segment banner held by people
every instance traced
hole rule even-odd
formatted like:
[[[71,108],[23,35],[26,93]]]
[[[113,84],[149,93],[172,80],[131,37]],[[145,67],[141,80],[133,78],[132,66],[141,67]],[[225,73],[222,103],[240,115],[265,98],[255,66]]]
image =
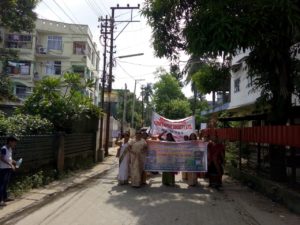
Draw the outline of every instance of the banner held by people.
[[[188,137],[191,133],[195,132],[195,120],[194,116],[191,116],[183,119],[177,120],[171,120],[164,117],[154,112],[153,112],[152,116],[151,129],[151,134],[154,135],[158,135],[162,133],[163,132],[168,132],[172,133],[173,136],[176,141],[183,141],[183,138],[186,134]]]
[[[146,158],[145,169],[147,171],[173,172],[180,172],[178,171],[187,172],[207,172],[207,143],[200,141],[175,142],[155,141],[149,140],[147,142],[148,146],[148,150]]]

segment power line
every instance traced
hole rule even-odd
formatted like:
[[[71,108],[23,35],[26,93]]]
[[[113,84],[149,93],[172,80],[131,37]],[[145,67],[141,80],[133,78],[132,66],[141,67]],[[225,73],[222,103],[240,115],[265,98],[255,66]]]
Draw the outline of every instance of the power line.
[[[143,67],[157,67],[162,66],[160,67],[169,66],[169,64],[163,65],[149,65],[143,64],[133,63],[125,61],[118,60],[118,62],[123,63],[135,65]]]
[[[44,1],[41,2],[44,3],[49,10],[55,15],[58,16],[56,17],[62,21],[64,21],[61,17],[57,15],[55,11]]]
[[[68,9],[68,10],[73,17],[75,19],[76,23],[80,24],[79,19],[78,21],[76,17],[67,5],[64,0],[62,0],[62,2],[65,8]]]
[[[136,79],[136,78],[129,74],[121,65],[117,62],[118,65],[124,73],[128,75],[128,76],[134,80]]]
[[[105,10],[107,14],[107,12],[109,11],[106,11],[105,6],[104,9],[105,9],[103,12],[103,8],[94,0],[90,0],[92,4],[98,8],[100,12],[104,15],[106,13],[104,12]]]
[[[88,0],[85,0],[86,3],[93,13],[98,17],[99,17],[99,15],[97,11],[91,4]]]

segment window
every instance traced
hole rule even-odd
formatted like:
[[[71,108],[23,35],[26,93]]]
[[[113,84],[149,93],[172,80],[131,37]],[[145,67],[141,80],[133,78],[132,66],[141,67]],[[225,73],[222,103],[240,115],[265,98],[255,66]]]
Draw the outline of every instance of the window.
[[[30,88],[26,87],[28,86],[22,85],[16,85],[16,96],[23,99],[27,97],[28,95],[28,91],[30,91]]]
[[[240,78],[236,79],[234,81],[234,93],[241,91],[240,90]]]
[[[84,42],[73,42],[73,54],[78,55],[84,55],[85,53],[85,51],[86,47],[85,49],[86,43]]]
[[[79,74],[83,77],[84,77],[85,67],[86,66],[80,65],[73,65],[72,68],[73,68],[73,72]]]
[[[11,34],[9,34],[7,35],[6,36],[5,43],[5,47],[8,48],[16,48],[31,49],[32,47],[32,36],[30,35]]]
[[[61,62],[59,61],[48,61],[46,65],[46,74],[49,75],[60,75],[61,73]]]
[[[252,87],[253,83],[253,78],[249,76],[247,78],[247,85],[248,89],[250,87]]]
[[[30,71],[31,63],[30,61],[8,61],[7,72],[8,74],[21,75],[30,75]]]
[[[48,36],[48,49],[57,50],[62,50],[62,37],[60,36]]]

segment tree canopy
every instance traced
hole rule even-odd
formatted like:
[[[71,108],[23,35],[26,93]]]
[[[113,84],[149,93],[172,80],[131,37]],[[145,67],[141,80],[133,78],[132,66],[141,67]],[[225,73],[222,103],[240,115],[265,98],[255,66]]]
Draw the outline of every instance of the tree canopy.
[[[170,119],[179,119],[191,115],[190,105],[186,98],[182,92],[178,81],[170,74],[166,73],[160,75],[160,80],[154,84],[154,90],[153,101],[156,112]]]
[[[80,74],[66,73],[63,78],[46,77],[37,84],[34,88],[33,93],[24,103],[24,105],[21,109],[22,112],[32,115],[39,115],[43,118],[45,118],[52,122],[56,130],[71,132],[72,128],[72,123],[76,121],[84,116],[89,117],[99,117],[100,113],[99,108],[95,106],[87,96],[83,95],[83,91],[87,88],[91,87],[94,84],[90,81],[83,83],[80,78]],[[63,87],[65,90],[64,96],[61,92]]]
[[[238,54],[240,50],[250,49],[250,53],[247,60],[249,75],[255,79],[256,87],[262,88],[262,93],[266,101],[271,104],[274,117],[273,122],[282,124],[286,122],[291,106],[291,94],[296,92],[295,80],[299,79],[299,74],[297,70],[297,60],[291,55],[291,48],[300,41],[300,0],[245,0],[241,1],[231,0],[217,0],[194,1],[186,0],[178,1],[146,0],[145,6],[142,13],[147,17],[148,22],[153,29],[153,45],[157,56],[161,57],[165,56],[172,59],[181,49],[196,56],[210,55],[214,57],[222,55],[231,56]]]
[[[29,32],[32,31],[35,26],[35,20],[37,19],[37,15],[36,14],[33,10],[37,5],[40,1],[41,0],[1,0],[0,3],[0,27],[5,27],[12,31],[25,31]]]
[[[222,67],[218,65],[220,64],[204,64],[197,72],[192,75],[192,79],[196,86],[198,90],[199,90],[204,94],[208,94],[212,92],[221,91],[228,91],[229,89],[230,75],[229,68],[227,67]]]

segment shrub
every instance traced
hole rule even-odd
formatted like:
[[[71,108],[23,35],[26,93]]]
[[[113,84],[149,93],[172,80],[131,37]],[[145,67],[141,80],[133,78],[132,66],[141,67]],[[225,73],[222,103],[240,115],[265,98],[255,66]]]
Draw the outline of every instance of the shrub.
[[[3,112],[0,112],[0,135],[14,134],[17,135],[33,135],[48,134],[53,132],[53,124],[46,119],[42,119],[39,115],[34,116],[30,115],[19,114],[9,117],[5,117]]]

